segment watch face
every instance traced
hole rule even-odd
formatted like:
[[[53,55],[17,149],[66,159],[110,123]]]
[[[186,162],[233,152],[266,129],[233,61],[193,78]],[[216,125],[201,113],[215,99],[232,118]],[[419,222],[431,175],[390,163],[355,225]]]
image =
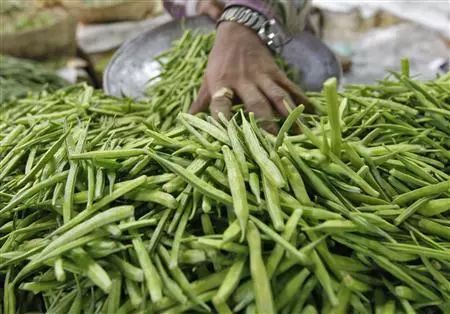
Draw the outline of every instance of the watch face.
[[[286,38],[282,29],[274,19],[270,19],[264,23],[258,33],[260,37],[264,40],[271,49],[278,50],[287,42],[287,38]]]

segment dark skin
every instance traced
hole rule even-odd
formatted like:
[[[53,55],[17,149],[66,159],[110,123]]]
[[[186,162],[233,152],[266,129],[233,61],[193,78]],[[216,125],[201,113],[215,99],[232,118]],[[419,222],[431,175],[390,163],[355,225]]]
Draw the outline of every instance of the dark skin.
[[[198,96],[190,108],[191,113],[195,113],[209,110],[216,119],[219,113],[223,113],[225,117],[230,118],[232,103],[243,103],[245,108],[249,112],[254,112],[255,116],[266,130],[272,133],[276,133],[278,129],[275,118],[280,116],[285,117],[289,114],[286,106],[294,107],[294,104],[307,104],[307,99],[297,85],[290,81],[278,67],[271,52],[252,29],[234,22],[223,22],[218,26],[215,43],[210,53],[206,70]],[[222,8],[217,6],[217,1],[200,1],[199,12],[208,15],[214,19],[219,16]],[[223,87],[233,90],[235,98],[231,99],[225,96],[213,97]]]

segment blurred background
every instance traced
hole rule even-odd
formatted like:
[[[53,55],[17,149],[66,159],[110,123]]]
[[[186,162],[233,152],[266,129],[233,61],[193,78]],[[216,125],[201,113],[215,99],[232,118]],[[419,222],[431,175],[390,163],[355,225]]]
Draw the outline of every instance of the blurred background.
[[[18,69],[17,61],[6,56],[37,60],[24,67],[27,71],[42,71],[40,75],[52,70],[69,82],[86,81],[97,87],[101,87],[102,74],[110,59],[123,42],[132,38],[143,31],[151,29],[171,20],[170,16],[164,12],[161,2],[155,0],[0,0],[0,79],[3,87],[11,83],[5,80],[5,73],[12,73]],[[343,70],[343,83],[370,83],[382,78],[388,69],[398,69],[400,59],[407,56],[410,60],[412,74],[419,73],[421,78],[427,79],[449,70],[450,44],[450,4],[449,0],[431,1],[403,0],[387,1],[334,1],[314,0],[310,19],[319,37],[331,47],[340,60]]]

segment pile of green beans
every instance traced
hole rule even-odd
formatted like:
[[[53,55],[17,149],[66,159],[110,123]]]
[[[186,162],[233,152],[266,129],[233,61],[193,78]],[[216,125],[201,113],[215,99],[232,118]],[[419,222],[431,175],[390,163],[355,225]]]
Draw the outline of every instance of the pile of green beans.
[[[51,92],[67,84],[62,78],[58,77],[55,73],[34,61],[24,59],[20,59],[4,55],[0,55],[0,110],[3,110],[3,107],[7,106],[8,101],[14,98],[19,98],[27,96],[31,92],[39,92],[46,90]]]
[[[352,86],[338,94],[334,78],[326,82],[322,94],[309,94],[318,114],[303,114],[303,105],[293,109],[276,136],[266,133],[252,114],[244,114],[238,107],[233,118],[215,120],[205,114],[189,115],[183,99],[173,105],[171,93],[181,96],[177,83],[187,81],[193,70],[186,70],[175,83],[172,75],[161,76],[157,90],[147,103],[111,98],[85,85],[77,85],[19,100],[0,113],[0,276],[3,313],[39,312],[58,313],[198,313],[438,313],[448,311],[450,299],[450,131],[450,74],[425,83],[412,79],[405,61],[401,72],[373,86]],[[303,131],[301,135],[291,134],[294,124]],[[197,69],[202,58],[187,66]],[[201,50],[205,61],[208,52],[204,46]]]
[[[197,96],[201,83],[203,72],[206,66],[208,53],[212,48],[214,41],[215,34],[196,35],[193,31],[186,31],[181,38],[174,42],[173,47],[156,57],[155,60],[159,65],[160,73],[150,78],[147,84],[147,88],[146,93],[149,98],[149,115],[146,121],[159,130],[165,131],[173,127],[176,122],[177,116],[180,111],[187,112],[190,106]]]

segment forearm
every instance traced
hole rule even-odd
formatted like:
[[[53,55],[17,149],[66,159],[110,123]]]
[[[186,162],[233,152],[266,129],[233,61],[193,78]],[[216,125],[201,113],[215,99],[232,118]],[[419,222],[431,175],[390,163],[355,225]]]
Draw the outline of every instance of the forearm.
[[[228,0],[226,3],[226,8],[232,6],[246,6],[261,13],[267,17],[276,19],[284,28],[289,34],[297,33],[303,30],[305,26],[307,17],[311,4],[311,0]]]

